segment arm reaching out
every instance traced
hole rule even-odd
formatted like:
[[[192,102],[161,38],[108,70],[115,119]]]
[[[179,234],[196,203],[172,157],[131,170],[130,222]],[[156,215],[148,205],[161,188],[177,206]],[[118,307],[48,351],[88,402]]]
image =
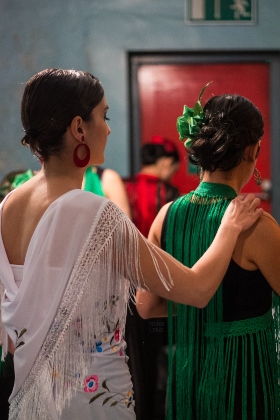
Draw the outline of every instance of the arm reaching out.
[[[140,315],[144,318],[163,316],[167,316],[167,310],[166,299],[173,300],[176,302],[199,307],[204,307],[214,295],[225,274],[236,244],[237,239],[240,233],[252,226],[263,213],[263,210],[258,208],[260,201],[252,193],[245,197],[240,196],[236,198],[231,202],[226,211],[216,236],[212,244],[204,254],[191,269],[184,266],[168,254],[161,250],[158,250],[158,255],[167,263],[170,275],[174,282],[172,289],[168,292],[158,280],[158,276],[154,273],[149,275],[144,268],[142,272],[146,281],[144,287],[150,291],[140,289],[137,293],[137,308]],[[149,235],[149,239],[154,244],[159,245],[162,225],[167,210],[170,204],[168,204],[161,209],[153,224]],[[166,270],[162,261],[158,261],[162,271]],[[149,256],[146,254],[146,262]],[[219,258],[222,253],[223,258]]]

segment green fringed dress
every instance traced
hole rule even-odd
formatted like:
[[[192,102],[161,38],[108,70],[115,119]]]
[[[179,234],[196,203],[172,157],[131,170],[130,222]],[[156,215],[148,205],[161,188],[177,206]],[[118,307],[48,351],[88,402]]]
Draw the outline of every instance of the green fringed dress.
[[[198,309],[190,306],[169,304],[169,356],[168,420],[246,420],[253,419],[272,420],[280,418],[279,411],[279,390],[278,386],[279,374],[279,297],[275,296],[260,270],[250,271],[244,270],[232,260],[222,284],[205,309]],[[230,202],[236,195],[235,191],[227,185],[202,182],[196,190],[177,200],[170,206],[163,228],[162,241],[163,248],[187,266],[193,266],[210,245],[213,240],[225,211]]]

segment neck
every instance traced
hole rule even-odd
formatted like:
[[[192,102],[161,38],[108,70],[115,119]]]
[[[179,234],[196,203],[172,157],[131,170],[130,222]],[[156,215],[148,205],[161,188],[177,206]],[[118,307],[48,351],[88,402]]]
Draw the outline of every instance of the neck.
[[[50,160],[43,165],[42,170],[42,175],[46,178],[47,183],[52,184],[59,184],[61,189],[66,191],[74,189],[79,189],[82,185],[83,176],[86,168],[79,168],[74,165],[70,165],[64,162],[57,157],[52,156]]]
[[[202,180],[203,182],[216,183],[224,184],[229,186],[235,190],[237,194],[240,194],[241,189],[243,185],[242,184],[241,180],[239,180],[235,170],[228,172],[224,172],[217,170],[211,173],[206,171],[204,172]]]

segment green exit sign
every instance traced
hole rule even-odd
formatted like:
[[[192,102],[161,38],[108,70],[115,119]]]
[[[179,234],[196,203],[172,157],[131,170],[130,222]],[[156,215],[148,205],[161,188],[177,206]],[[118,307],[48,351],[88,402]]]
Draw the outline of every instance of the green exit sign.
[[[190,24],[252,24],[256,24],[256,0],[186,0],[186,22]]]

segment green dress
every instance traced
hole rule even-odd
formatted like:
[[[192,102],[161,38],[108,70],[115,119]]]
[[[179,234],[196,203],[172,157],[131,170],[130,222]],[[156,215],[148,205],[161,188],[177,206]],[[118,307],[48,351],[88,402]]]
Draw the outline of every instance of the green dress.
[[[185,305],[175,305],[169,302],[169,356],[168,420],[243,420],[254,419],[271,420],[279,418],[279,391],[278,387],[279,369],[277,361],[279,357],[279,344],[277,340],[279,328],[279,297],[273,295],[272,290],[259,270],[246,271],[232,261],[223,282],[214,296],[205,308],[199,309]],[[214,238],[224,213],[231,200],[236,196],[235,191],[227,185],[202,182],[196,190],[177,200],[170,207],[165,222],[165,231],[166,251],[191,268],[210,245]],[[251,300],[257,298],[265,303],[261,309],[259,304],[251,305]]]
[[[102,186],[101,180],[101,176],[103,171],[102,169],[94,166],[91,166],[86,169],[84,177],[84,185],[83,189],[86,191],[92,192],[100,196],[105,196]]]

